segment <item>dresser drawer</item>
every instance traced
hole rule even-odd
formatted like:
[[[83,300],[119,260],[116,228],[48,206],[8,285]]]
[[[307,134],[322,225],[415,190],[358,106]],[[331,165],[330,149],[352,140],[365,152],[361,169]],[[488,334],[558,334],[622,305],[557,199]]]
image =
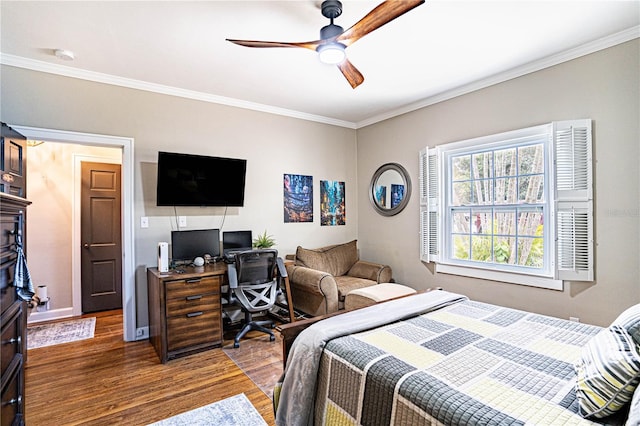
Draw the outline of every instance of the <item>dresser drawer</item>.
[[[220,298],[220,294],[216,293],[209,293],[207,294],[202,294],[190,295],[180,298],[175,298],[167,300],[167,317],[184,316],[190,313],[201,311],[215,310],[219,310]]]
[[[167,320],[167,334],[168,350],[171,351],[188,347],[205,344],[217,344],[221,343],[221,315],[218,309],[213,311],[203,311],[193,312],[187,315],[169,318]]]
[[[23,396],[21,391],[23,378],[22,363],[21,358],[16,358],[12,364],[11,369],[13,374],[2,391],[1,396],[1,408],[2,406],[0,422],[1,425],[17,425],[22,424],[24,411],[23,404]]]
[[[220,278],[216,276],[211,276],[207,277],[179,280],[166,282],[166,296],[167,300],[176,298],[179,299],[183,299],[188,296],[209,293],[220,293]]]
[[[0,280],[3,284],[3,286],[0,290],[0,312],[5,312],[17,299],[16,288],[8,284],[13,282],[13,278],[8,274],[13,273],[8,269],[10,268],[0,269]]]
[[[1,320],[2,327],[1,332],[1,340],[0,359],[1,373],[4,378],[7,369],[14,359],[17,356],[22,354],[21,330],[19,325],[21,319],[20,315],[22,311],[19,303],[16,309],[10,309],[10,312],[7,312],[8,315],[2,315]]]

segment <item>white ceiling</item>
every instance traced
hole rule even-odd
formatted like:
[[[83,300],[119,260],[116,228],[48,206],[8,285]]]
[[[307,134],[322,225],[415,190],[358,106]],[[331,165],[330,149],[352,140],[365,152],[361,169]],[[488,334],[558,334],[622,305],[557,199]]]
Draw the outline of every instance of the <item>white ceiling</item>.
[[[364,74],[365,82],[353,90],[336,67],[319,63],[315,52],[305,49],[255,49],[230,44],[224,38],[296,42],[319,39],[319,29],[329,22],[321,14],[317,0],[281,1],[105,1],[13,1],[1,0],[0,61],[5,64],[287,115],[354,128],[361,127],[466,92],[568,60],[640,36],[640,1],[473,1],[431,0],[364,37],[347,49],[349,60]],[[360,1],[344,0],[342,16],[334,22],[347,29],[382,1]],[[64,61],[53,55],[54,49],[68,49],[75,53],[75,61]]]

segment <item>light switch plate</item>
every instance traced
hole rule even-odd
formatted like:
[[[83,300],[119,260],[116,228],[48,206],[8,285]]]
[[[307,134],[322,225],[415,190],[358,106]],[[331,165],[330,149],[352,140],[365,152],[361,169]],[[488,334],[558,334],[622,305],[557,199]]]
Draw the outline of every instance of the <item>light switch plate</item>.
[[[182,227],[186,227],[187,225],[187,221],[186,216],[180,216],[178,217],[179,221],[179,226]]]
[[[140,220],[140,227],[143,228],[148,228],[149,226],[149,224],[148,217],[141,217]]]

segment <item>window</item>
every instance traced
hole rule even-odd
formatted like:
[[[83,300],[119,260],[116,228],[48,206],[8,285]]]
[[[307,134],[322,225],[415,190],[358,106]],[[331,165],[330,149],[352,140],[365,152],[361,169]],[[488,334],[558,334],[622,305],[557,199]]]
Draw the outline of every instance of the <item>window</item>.
[[[423,149],[420,154],[421,164],[420,188],[421,192],[421,259],[426,262],[436,262],[436,271],[562,290],[562,280],[593,280],[593,231],[591,149],[591,120],[577,120],[568,122],[559,122]]]

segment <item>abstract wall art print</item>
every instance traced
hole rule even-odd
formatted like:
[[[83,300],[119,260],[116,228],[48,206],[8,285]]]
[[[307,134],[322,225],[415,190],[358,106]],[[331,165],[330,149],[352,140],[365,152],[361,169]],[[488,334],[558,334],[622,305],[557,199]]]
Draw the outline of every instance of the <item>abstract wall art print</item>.
[[[381,206],[387,206],[386,201],[387,197],[386,193],[387,191],[387,187],[382,185],[375,187],[374,195],[376,203]]]
[[[401,184],[391,184],[391,208],[393,208],[399,205],[403,199],[404,197],[405,186]]]
[[[283,184],[284,196],[284,223],[305,222],[313,222],[313,177],[304,175],[284,174]]]
[[[345,225],[346,221],[345,200],[345,182],[333,181],[328,181],[320,180],[320,202],[321,226],[330,226]]]

